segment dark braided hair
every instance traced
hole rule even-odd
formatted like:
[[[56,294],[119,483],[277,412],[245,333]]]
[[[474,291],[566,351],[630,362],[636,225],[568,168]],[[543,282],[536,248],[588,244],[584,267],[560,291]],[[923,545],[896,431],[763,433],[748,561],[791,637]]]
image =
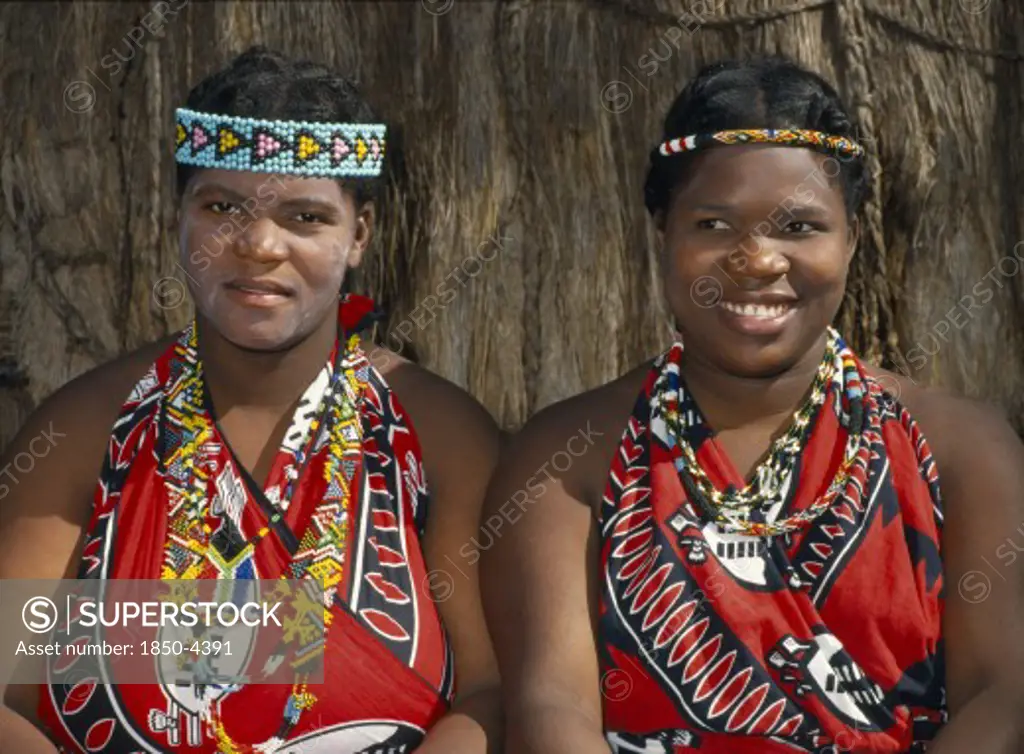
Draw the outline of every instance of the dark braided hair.
[[[338,73],[311,61],[290,59],[261,46],[254,46],[239,55],[224,68],[207,77],[190,91],[185,107],[198,111],[227,115],[277,120],[301,120],[313,122],[377,123],[381,122],[361,96],[353,82]],[[378,199],[381,188],[381,178],[362,177],[357,180],[338,179],[341,186],[354,194],[357,205]],[[195,171],[202,168],[177,164],[177,188],[180,196]]]
[[[665,120],[662,142],[695,134],[735,129],[788,128],[816,130],[857,140],[857,130],[835,89],[821,77],[783,57],[765,56],[742,61],[719,62],[702,68],[683,90],[672,105]],[[654,149],[644,189],[646,206],[651,214],[667,209],[672,191],[682,180],[702,151],[663,157]],[[840,167],[838,178],[843,190],[847,211],[851,217],[855,216],[866,196],[867,178],[863,158],[837,157]]]

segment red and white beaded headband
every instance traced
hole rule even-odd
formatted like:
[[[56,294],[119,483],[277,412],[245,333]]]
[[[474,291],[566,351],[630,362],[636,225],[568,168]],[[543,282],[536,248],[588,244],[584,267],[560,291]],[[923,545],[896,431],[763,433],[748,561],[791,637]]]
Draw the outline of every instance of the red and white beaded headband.
[[[697,134],[670,140],[661,144],[657,150],[659,154],[666,157],[698,150],[705,147],[719,145],[770,144],[799,147],[809,147],[836,152],[841,154],[858,157],[864,154],[863,147],[847,137],[833,135],[811,130],[789,129],[737,129],[704,134]]]

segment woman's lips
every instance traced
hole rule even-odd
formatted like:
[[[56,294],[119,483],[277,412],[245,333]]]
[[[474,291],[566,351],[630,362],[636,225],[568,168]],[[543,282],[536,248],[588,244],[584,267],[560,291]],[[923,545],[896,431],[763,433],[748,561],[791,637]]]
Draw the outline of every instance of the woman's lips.
[[[727,326],[740,333],[752,335],[776,335],[783,330],[795,313],[796,307],[793,302],[759,304],[722,301],[719,306],[720,315]]]
[[[229,296],[247,306],[266,307],[276,306],[287,300],[291,294],[281,286],[271,283],[239,281],[234,281],[224,285]]]

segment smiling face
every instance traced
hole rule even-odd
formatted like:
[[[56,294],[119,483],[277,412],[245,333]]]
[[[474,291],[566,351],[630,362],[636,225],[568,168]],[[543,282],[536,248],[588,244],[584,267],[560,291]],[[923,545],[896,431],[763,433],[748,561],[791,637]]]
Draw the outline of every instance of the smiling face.
[[[284,176],[225,170],[199,170],[186,187],[180,209],[180,255],[198,315],[210,323],[223,338],[244,349],[266,351],[283,350],[306,338],[319,327],[332,327],[337,314],[338,297],[347,269],[357,267],[370,238],[374,217],[372,204],[358,209],[352,196],[333,179]]]
[[[663,277],[666,297],[689,355],[737,377],[769,377],[790,369],[819,342],[841,304],[857,234],[849,221],[841,186],[829,178],[838,172],[836,160],[806,149],[761,145],[712,148],[696,156],[693,168],[674,192],[667,212],[658,219],[664,233]]]

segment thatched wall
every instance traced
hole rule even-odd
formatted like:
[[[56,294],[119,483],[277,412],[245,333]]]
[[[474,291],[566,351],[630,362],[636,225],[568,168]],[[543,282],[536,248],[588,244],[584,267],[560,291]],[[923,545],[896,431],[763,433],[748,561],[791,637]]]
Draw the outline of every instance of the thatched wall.
[[[646,154],[659,136],[662,115],[685,79],[710,58],[756,51],[783,52],[823,71],[856,105],[880,190],[865,212],[866,233],[842,327],[863,352],[877,359],[882,345],[917,381],[939,383],[1003,404],[1024,430],[1024,191],[1023,4],[1014,0],[622,0],[200,3],[170,0],[166,3],[29,3],[0,5],[2,56],[0,282],[0,443],[7,440],[32,406],[72,376],[188,321],[188,303],[169,308],[177,289],[163,278],[174,275],[175,245],[170,124],[190,85],[245,47],[258,42],[341,66],[359,78],[366,93],[393,125],[403,125],[405,162],[381,233],[359,284],[391,309],[390,332],[379,336],[438,372],[471,389],[509,429],[548,403],[613,377],[663,346],[668,333],[654,268],[655,241],[640,201]],[[446,278],[459,295],[445,307],[423,308]],[[973,290],[975,309],[956,309]]]

